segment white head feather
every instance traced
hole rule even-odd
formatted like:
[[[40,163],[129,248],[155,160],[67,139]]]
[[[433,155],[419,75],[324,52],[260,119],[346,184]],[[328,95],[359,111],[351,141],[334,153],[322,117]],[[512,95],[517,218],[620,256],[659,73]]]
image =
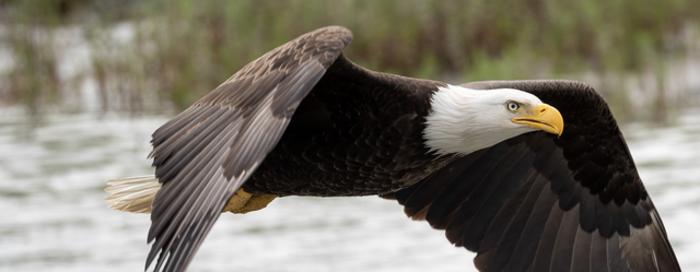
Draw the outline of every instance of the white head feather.
[[[426,144],[430,149],[438,154],[448,154],[452,153],[467,154],[492,146],[504,140],[535,130],[534,128],[517,124],[511,121],[515,114],[507,109],[507,104],[511,101],[524,105],[537,105],[543,103],[536,96],[519,90],[511,89],[478,90],[457,86],[449,85],[441,88],[433,94],[431,102],[431,112],[426,118],[426,127],[423,133]]]

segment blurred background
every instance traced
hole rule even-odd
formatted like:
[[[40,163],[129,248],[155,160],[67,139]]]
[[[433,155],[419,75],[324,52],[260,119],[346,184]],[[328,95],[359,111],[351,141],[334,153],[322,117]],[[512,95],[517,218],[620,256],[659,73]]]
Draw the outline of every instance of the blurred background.
[[[149,216],[114,212],[103,203],[105,179],[151,173],[148,141],[153,130],[261,54],[305,32],[330,24],[346,26],[354,32],[354,40],[345,52],[350,59],[370,69],[457,83],[477,80],[555,78],[582,80],[596,87],[608,101],[625,134],[642,177],[663,218],[682,267],[687,271],[700,270],[700,216],[700,74],[700,1],[686,0],[559,1],[555,0],[499,1],[353,1],[349,0],[267,1],[182,0],[164,1],[108,0],[0,0],[0,235],[0,271],[140,271],[148,248],[145,243]],[[251,215],[223,215],[193,262],[192,271],[463,271],[472,267],[473,254],[450,245],[441,234],[424,223],[407,220],[398,204],[376,198],[315,199],[291,197],[274,201],[269,208]]]

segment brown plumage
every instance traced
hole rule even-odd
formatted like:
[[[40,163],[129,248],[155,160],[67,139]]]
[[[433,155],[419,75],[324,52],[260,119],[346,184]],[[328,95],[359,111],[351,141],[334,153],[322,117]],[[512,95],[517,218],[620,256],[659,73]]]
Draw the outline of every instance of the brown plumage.
[[[446,163],[446,159],[429,153],[421,138],[425,116],[428,112],[430,95],[441,83],[372,72],[355,65],[341,56],[341,50],[350,42],[352,34],[342,27],[327,27],[308,33],[273,50],[247,65],[210,93],[153,133],[153,164],[156,168],[156,176],[163,185],[153,203],[148,241],[153,243],[146,266],[159,256],[154,270],[180,271],[185,268],[231,196],[242,186],[247,192],[283,195],[349,196],[388,193],[415,183]]]
[[[162,185],[153,202],[148,242],[153,244],[146,263],[147,269],[158,256],[155,271],[184,271],[231,196],[239,189],[258,194],[332,196],[382,195],[398,199],[410,216],[424,218],[436,228],[446,229],[449,241],[479,253],[476,263],[480,270],[491,271],[550,268],[554,271],[572,268],[590,271],[625,271],[621,267],[652,272],[655,264],[666,271],[679,269],[661,222],[640,181],[621,135],[604,102],[593,90],[583,84],[561,81],[525,82],[492,82],[469,84],[470,88],[510,87],[533,93],[543,101],[561,109],[567,124],[567,131],[559,138],[541,133],[528,133],[464,157],[434,154],[424,143],[425,118],[431,111],[431,97],[444,83],[373,72],[352,63],[341,54],[353,35],[343,27],[327,27],[303,35],[271,51],[247,65],[225,82],[154,132],[152,156],[157,178]]]
[[[540,80],[536,81],[500,81],[468,83],[463,86],[477,89],[514,88],[535,94],[543,101],[558,108],[566,121],[567,128],[559,138],[537,132],[522,135],[458,159],[419,183],[385,197],[396,198],[405,208],[406,214],[414,218],[427,220],[434,228],[446,230],[446,236],[452,243],[478,253],[474,264],[483,271],[681,271],[658,213],[645,190],[623,137],[604,100],[590,87],[579,82]]]

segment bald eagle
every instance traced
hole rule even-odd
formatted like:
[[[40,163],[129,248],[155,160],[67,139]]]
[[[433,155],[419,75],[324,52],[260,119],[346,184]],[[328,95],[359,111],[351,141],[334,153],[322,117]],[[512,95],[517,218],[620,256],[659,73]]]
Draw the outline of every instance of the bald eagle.
[[[571,81],[496,81],[455,85],[371,71],[350,62],[341,52],[353,39],[350,30],[332,25],[303,35],[259,57],[152,134],[154,176],[115,180],[108,183],[108,203],[119,211],[150,212],[152,221],[147,240],[152,245],[146,261],[146,270],[155,262],[154,271],[184,271],[221,212],[244,213],[264,208],[273,198],[292,195],[313,196],[350,196],[379,195],[399,202],[411,218],[427,220],[434,228],[445,230],[448,241],[477,253],[474,263],[480,271],[680,271],[659,215],[643,186],[620,130],[603,99],[588,85]]]

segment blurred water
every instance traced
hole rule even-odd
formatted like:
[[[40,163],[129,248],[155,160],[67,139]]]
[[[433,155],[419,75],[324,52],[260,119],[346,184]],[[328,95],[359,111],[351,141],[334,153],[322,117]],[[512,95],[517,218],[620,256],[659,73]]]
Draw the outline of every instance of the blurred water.
[[[148,247],[144,242],[150,219],[145,215],[120,213],[110,210],[103,202],[103,182],[109,178],[152,173],[146,156],[150,150],[148,143],[150,133],[165,121],[165,117],[126,118],[117,116],[67,115],[49,115],[43,123],[29,131],[22,114],[0,111],[0,257],[0,271],[141,271]],[[326,199],[290,197],[276,200],[265,210],[241,216],[229,214],[222,216],[194,260],[191,271],[471,271],[473,254],[461,248],[454,248],[445,240],[443,232],[432,230],[425,222],[412,222],[406,218],[398,204],[375,197]],[[687,271],[700,270],[700,234],[697,230],[700,218],[700,109],[686,111],[675,126],[660,128],[642,124],[634,124],[623,127],[643,179],[661,214],[682,266]]]

